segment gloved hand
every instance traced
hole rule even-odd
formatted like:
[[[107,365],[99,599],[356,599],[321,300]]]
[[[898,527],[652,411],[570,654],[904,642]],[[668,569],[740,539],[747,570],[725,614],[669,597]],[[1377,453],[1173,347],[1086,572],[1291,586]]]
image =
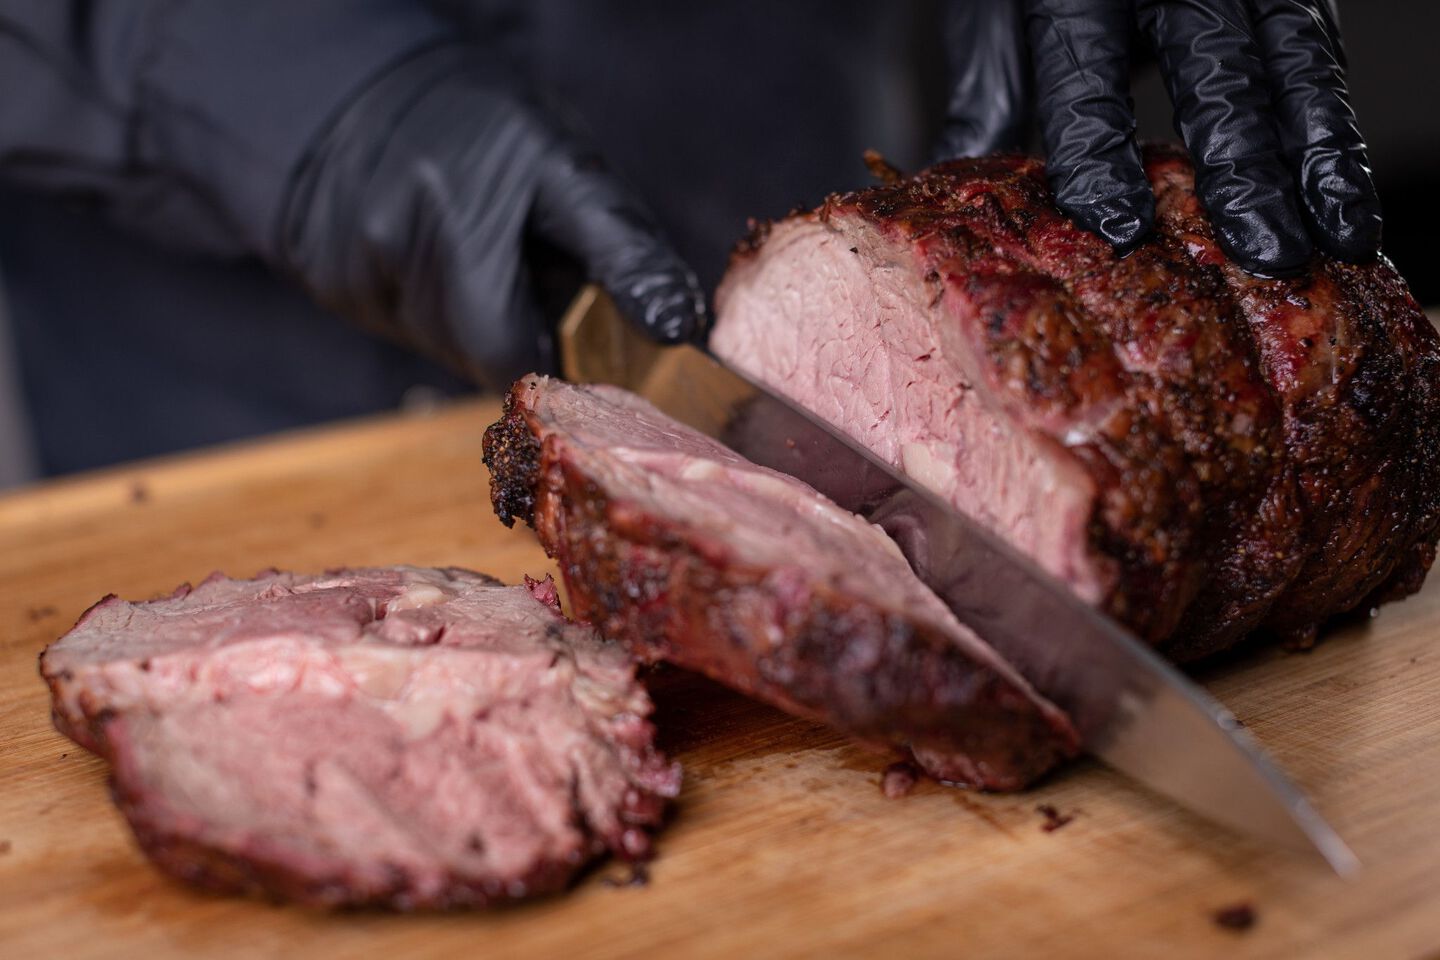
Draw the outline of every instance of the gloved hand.
[[[0,89],[30,91],[26,97],[0,96],[0,180],[89,200],[117,223],[187,253],[258,257],[293,275],[325,305],[377,328],[409,338],[470,371],[485,387],[504,388],[517,373],[554,365],[552,338],[531,294],[535,267],[558,252],[611,292],[622,312],[657,340],[682,340],[702,333],[705,303],[693,276],[667,244],[642,205],[581,142],[513,90],[502,55],[459,43],[455,28],[412,0],[250,0],[246,3],[165,0],[0,2]]]
[[[398,327],[465,360],[480,382],[499,389],[528,369],[554,366],[552,336],[532,296],[528,255],[559,252],[575,259],[589,278],[608,289],[622,313],[656,341],[676,342],[696,337],[704,330],[705,302],[694,275],[667,244],[644,206],[587,147],[526,101],[495,86],[479,68],[476,50],[458,44],[418,55],[392,70],[358,97],[312,151],[292,188],[283,212],[277,256],[323,304],[377,328]]]
[[[1030,124],[1033,97],[1030,66],[1026,48],[1022,0],[949,0],[944,7],[943,35],[951,82],[946,121],[937,150],[940,159],[964,156],[974,157],[996,152],[1023,149]]]
[[[1022,7],[1035,83],[1035,102],[1046,145],[1050,181],[1059,205],[1076,221],[1126,251],[1142,240],[1153,226],[1154,201],[1141,167],[1128,84],[1132,35],[1137,28],[1154,49],[1175,107],[1176,127],[1195,161],[1198,191],[1226,254],[1249,271],[1280,276],[1302,270],[1315,243],[1333,256],[1358,261],[1373,258],[1379,250],[1381,212],[1344,82],[1345,65],[1333,12],[1327,0],[1011,0]]]

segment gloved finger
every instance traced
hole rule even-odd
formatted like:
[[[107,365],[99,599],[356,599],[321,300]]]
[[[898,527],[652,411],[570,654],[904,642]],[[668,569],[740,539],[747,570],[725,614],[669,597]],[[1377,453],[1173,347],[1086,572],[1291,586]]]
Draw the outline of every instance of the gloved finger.
[[[1129,47],[1132,21],[1128,0],[1026,0],[1026,22],[1036,82],[1036,100],[1047,153],[1047,173],[1059,206],[1080,225],[1100,235],[1122,250],[1130,249],[1150,233],[1154,220],[1154,197],[1143,170],[1135,135],[1135,120],[1129,93]]]
[[[388,142],[412,144],[412,150],[380,150],[362,205],[367,246],[374,261],[351,264],[366,273],[392,274],[396,297],[376,296],[377,306],[397,314],[403,327],[460,358],[482,386],[500,389],[526,371],[553,368],[550,329],[534,298],[522,250],[526,205],[516,199],[533,190],[531,171],[545,155],[547,132],[524,105],[490,89],[483,79],[468,72],[468,64],[440,62],[434,69],[448,79],[430,96],[400,102]],[[465,136],[456,137],[456,117],[468,108],[471,124]],[[457,75],[441,72],[457,68],[463,72]]]
[[[945,125],[935,155],[940,160],[1023,148],[1029,119],[1030,73],[1026,50],[1021,0],[948,0],[944,13],[943,33],[951,85]]]
[[[1317,0],[1254,0],[1255,28],[1269,76],[1280,141],[1288,162],[1298,179],[1301,206],[1315,238],[1326,251],[1343,259],[1357,261],[1375,258],[1379,249],[1381,226],[1380,204],[1370,174],[1364,142],[1346,91],[1344,60],[1336,28],[1325,5]]]
[[[1297,206],[1292,178],[1284,162],[1273,114],[1266,70],[1245,0],[1138,0],[1139,21],[1152,41],[1175,108],[1176,125],[1195,163],[1197,193],[1209,213],[1218,241],[1229,257],[1251,272],[1274,276],[1297,273],[1308,263],[1312,247]]]
[[[699,339],[706,330],[705,299],[694,273],[673,250],[640,200],[602,165],[592,152],[566,144],[548,153],[537,173],[536,192],[530,215],[530,229],[582,262],[590,279],[607,289],[622,313],[641,330],[659,342],[672,343]]]

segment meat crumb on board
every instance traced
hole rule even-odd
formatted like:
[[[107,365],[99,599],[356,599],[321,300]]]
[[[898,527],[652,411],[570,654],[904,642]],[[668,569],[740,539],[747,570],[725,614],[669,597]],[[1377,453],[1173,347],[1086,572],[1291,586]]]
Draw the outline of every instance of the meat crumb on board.
[[[1061,814],[1055,806],[1050,804],[1041,804],[1036,807],[1036,812],[1040,813],[1045,819],[1041,827],[1044,832],[1051,833],[1065,826],[1074,820],[1076,814]]]
[[[1257,923],[1257,915],[1252,905],[1246,902],[1241,902],[1215,910],[1213,914],[1213,920],[1216,925],[1224,929],[1240,932],[1247,931]]]
[[[918,782],[919,772],[915,766],[907,762],[901,761],[890,764],[885,770],[881,780],[881,788],[886,797],[896,799],[906,796],[912,791]]]
[[[630,874],[621,876],[609,875],[602,877],[601,882],[604,886],[616,888],[627,887],[641,887],[649,885],[650,877],[648,867],[645,863],[636,861],[630,864]]]

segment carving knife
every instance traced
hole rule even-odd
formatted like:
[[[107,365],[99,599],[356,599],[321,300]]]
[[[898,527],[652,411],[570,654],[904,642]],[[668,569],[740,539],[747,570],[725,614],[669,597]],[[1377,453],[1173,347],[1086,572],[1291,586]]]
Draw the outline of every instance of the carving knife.
[[[670,416],[727,444],[749,460],[801,479],[840,505],[880,525],[896,540],[920,578],[948,604],[960,619],[1011,662],[1037,689],[1069,714],[1087,751],[1120,772],[1212,821],[1291,849],[1316,853],[1342,876],[1360,865],[1345,843],[1261,749],[1230,712],[1118,624],[1097,611],[1005,542],[817,418],[693,346],[657,347],[633,335],[605,296],[587,287],[561,323],[561,340],[567,378],[579,382],[610,382],[636,391]]]

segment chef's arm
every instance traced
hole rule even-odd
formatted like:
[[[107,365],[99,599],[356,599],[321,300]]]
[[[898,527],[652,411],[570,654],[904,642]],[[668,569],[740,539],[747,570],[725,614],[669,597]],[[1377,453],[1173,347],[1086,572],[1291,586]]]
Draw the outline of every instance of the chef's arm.
[[[691,273],[675,256],[638,200],[583,145],[508,84],[501,65],[483,49],[456,41],[449,26],[409,0],[254,0],[244,3],[162,0],[0,0],[0,179],[93,202],[120,225],[190,252],[258,256],[301,282],[319,301],[366,325],[397,332],[461,364],[486,386],[499,387],[520,371],[553,363],[549,334],[531,295],[529,256],[542,249],[573,258],[590,278],[609,288],[623,311],[657,339],[683,339],[703,329],[703,301]]]

